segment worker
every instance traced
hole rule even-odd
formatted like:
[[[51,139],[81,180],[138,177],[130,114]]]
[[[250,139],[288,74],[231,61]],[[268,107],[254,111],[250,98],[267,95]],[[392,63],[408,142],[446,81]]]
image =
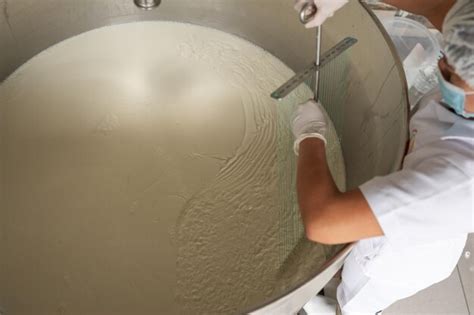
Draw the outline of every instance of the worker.
[[[435,26],[442,28],[444,40],[444,56],[439,62],[439,92],[422,101],[423,105],[410,121],[411,145],[400,171],[384,176],[374,178],[352,191],[340,192],[335,185],[327,164],[325,150],[327,124],[323,107],[315,101],[310,101],[298,107],[292,121],[292,127],[295,138],[295,151],[298,156],[297,177],[298,202],[307,237],[312,241],[328,244],[357,243],[346,260],[342,272],[342,280],[337,290],[337,298],[342,314],[376,314],[396,302],[449,277],[455,268],[464,248],[468,234],[474,232],[474,9],[474,1],[468,0],[449,1],[421,0],[386,1],[417,13],[425,13]],[[309,26],[318,26],[347,1],[331,0],[309,0],[315,2],[320,11],[317,22],[311,21]],[[302,4],[298,0],[297,8]]]

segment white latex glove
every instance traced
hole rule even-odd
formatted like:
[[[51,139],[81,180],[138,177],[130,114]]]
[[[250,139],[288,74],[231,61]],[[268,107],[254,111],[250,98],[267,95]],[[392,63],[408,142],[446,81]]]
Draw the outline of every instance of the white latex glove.
[[[298,107],[293,116],[292,123],[292,130],[295,138],[294,147],[295,154],[298,155],[299,151],[299,146],[302,141],[308,138],[317,138],[322,140],[326,145],[327,143],[326,137],[327,125],[326,114],[324,109],[320,104],[313,100],[311,100],[299,106]]]
[[[329,18],[333,16],[335,12],[341,8],[350,1],[346,0],[295,0],[295,11],[296,9],[299,13],[303,7],[307,3],[314,2],[318,10],[314,18],[304,26],[307,28],[311,28],[316,27],[321,25]]]

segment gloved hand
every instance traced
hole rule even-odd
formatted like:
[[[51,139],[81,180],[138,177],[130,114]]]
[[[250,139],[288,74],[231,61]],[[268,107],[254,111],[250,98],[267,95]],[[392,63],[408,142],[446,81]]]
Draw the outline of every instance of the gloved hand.
[[[335,12],[345,5],[345,4],[349,2],[348,0],[295,0],[295,8],[299,13],[302,9],[306,3],[314,2],[318,10],[314,18],[304,26],[307,28],[310,28],[319,26],[323,24],[325,20],[333,16]]]
[[[308,138],[320,138],[326,145],[327,143],[326,137],[327,125],[326,114],[324,109],[320,104],[313,100],[311,100],[299,106],[293,115],[292,124],[292,130],[295,138],[294,147],[295,154],[299,155],[299,146],[302,141]]]

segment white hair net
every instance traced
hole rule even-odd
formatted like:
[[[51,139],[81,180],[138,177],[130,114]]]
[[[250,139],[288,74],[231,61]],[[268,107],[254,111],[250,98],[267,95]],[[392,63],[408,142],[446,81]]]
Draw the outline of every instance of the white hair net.
[[[445,45],[444,49],[448,62],[455,70],[458,75],[472,87],[474,87],[474,0],[458,0],[446,16],[443,27],[443,32]]]

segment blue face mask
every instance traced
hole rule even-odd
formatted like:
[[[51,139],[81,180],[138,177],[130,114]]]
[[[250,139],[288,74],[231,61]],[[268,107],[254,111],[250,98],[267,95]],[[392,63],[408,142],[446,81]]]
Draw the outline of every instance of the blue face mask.
[[[467,95],[474,95],[474,92],[467,93],[462,89],[458,87],[447,81],[439,71],[438,74],[438,78],[440,89],[442,96],[442,102],[446,105],[453,109],[457,114],[462,116],[466,118],[474,118],[474,113],[467,113],[465,110],[465,101]]]

